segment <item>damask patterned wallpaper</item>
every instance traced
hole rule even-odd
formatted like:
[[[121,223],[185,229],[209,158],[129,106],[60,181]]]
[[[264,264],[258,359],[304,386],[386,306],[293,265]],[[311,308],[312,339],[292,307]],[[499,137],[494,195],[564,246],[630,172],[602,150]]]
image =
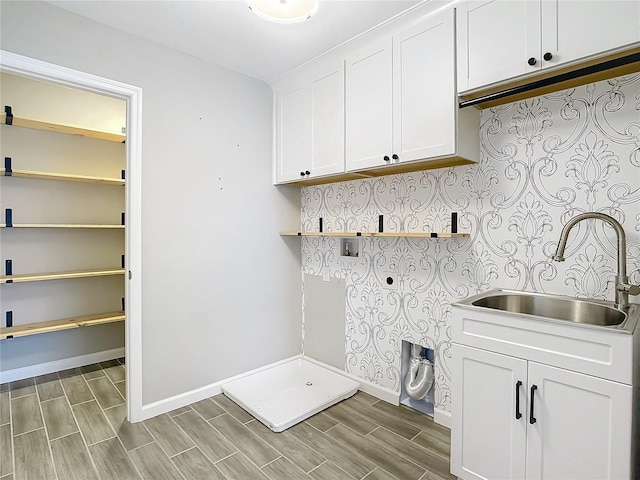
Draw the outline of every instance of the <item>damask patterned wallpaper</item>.
[[[436,387],[435,407],[450,412],[451,392],[450,350],[452,302],[492,288],[507,288],[613,300],[616,265],[615,234],[604,222],[581,222],[570,237],[564,264],[550,261],[563,225],[574,215],[592,210],[609,214],[622,223],[627,233],[628,271],[632,281],[640,284],[640,73],[482,111],[480,131],[481,161],[474,165],[302,188],[302,230],[318,230],[318,219],[322,216],[325,231],[377,231],[379,213],[384,215],[385,231],[450,231],[451,212],[458,212],[459,231],[471,233],[467,239],[362,238],[358,258],[340,257],[338,238],[308,237],[302,239],[303,273],[329,275],[346,279],[346,346],[345,371],[399,392],[401,340],[408,340],[435,350]],[[396,290],[386,289],[384,279],[393,271],[399,281]]]

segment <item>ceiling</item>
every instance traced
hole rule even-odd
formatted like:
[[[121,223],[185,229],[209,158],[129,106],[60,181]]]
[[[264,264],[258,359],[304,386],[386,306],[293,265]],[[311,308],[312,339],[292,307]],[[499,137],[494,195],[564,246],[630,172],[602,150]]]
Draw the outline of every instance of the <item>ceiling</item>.
[[[66,0],[48,0],[51,4],[123,31],[267,82],[275,78],[391,17],[418,4],[421,0],[321,0],[318,12],[310,19],[301,23],[285,25],[266,21],[253,14],[249,9],[245,0],[215,0],[211,1],[175,0],[96,0],[88,1]]]

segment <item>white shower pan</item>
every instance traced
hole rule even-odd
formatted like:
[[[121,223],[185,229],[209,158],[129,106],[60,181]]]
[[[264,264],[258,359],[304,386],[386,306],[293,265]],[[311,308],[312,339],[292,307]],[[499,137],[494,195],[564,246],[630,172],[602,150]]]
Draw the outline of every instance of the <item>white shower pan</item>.
[[[298,358],[229,383],[222,386],[223,393],[273,431],[280,432],[333,405],[355,394],[359,387],[359,383],[302,358]]]

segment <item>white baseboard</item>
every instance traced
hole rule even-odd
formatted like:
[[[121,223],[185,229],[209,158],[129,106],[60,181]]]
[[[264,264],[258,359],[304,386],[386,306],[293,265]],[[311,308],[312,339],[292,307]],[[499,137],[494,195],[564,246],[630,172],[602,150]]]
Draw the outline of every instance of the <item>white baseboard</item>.
[[[452,416],[450,412],[435,407],[434,412],[434,419],[435,423],[437,423],[450,429],[451,427],[451,420]]]
[[[360,390],[382,400],[397,406],[399,404],[400,394],[386,387],[375,384],[356,376],[334,367],[318,361],[305,355],[304,359],[351,379],[360,383]]]
[[[73,368],[123,357],[125,356],[125,347],[88,354],[49,362],[4,371],[0,371],[0,383],[5,383],[55,372]]]
[[[299,354],[259,368],[227,378],[199,388],[142,406],[142,416],[139,420],[145,420],[210,397],[222,393],[222,385],[259,372],[302,357],[303,356]]]

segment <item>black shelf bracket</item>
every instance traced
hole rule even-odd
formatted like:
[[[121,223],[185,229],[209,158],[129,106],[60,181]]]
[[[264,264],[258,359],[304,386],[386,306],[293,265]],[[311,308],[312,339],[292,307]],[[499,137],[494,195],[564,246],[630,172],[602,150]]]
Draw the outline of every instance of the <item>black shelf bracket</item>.
[[[322,233],[323,231],[323,219],[321,216],[319,219],[319,232]]]
[[[13,227],[12,216],[12,210],[11,208],[7,208],[6,210],[5,208],[5,223],[7,228],[11,228]]]
[[[5,325],[7,328],[13,326],[13,312],[11,311],[7,311],[5,317]],[[13,338],[13,335],[8,335],[6,338],[8,339]]]
[[[125,297],[121,297],[121,310],[124,311],[125,311]]]
[[[121,170],[121,179],[125,180],[125,170]]]
[[[123,253],[121,256],[121,268],[125,268],[125,256]]]
[[[5,259],[5,275],[8,277],[13,275],[12,270],[12,261],[11,259],[7,259],[6,261]],[[12,283],[13,283],[13,279],[7,279],[6,282],[7,284]]]
[[[125,225],[125,212],[121,212],[121,225]]]
[[[4,175],[7,176],[12,176],[12,161],[11,157],[5,157],[4,160],[4,165],[5,171]]]
[[[458,216],[457,212],[452,212],[451,215],[451,233],[457,233],[458,231]]]
[[[6,125],[12,125],[13,123],[13,118],[12,107],[7,105],[7,106],[4,107],[5,115],[6,115],[5,122]]]
[[[381,214],[378,219],[378,233],[383,233],[384,231],[384,216]]]

